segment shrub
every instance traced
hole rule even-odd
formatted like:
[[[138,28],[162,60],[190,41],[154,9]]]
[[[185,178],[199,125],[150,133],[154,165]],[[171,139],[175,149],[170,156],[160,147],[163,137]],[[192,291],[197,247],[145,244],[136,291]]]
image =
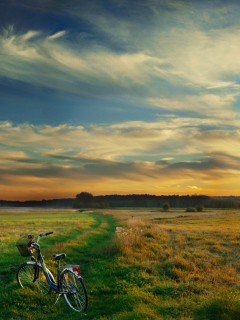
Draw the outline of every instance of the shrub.
[[[164,211],[168,211],[170,208],[170,207],[169,203],[165,203],[162,208],[163,208]]]
[[[202,212],[204,208],[204,206],[202,205],[197,205],[196,209],[198,212]]]

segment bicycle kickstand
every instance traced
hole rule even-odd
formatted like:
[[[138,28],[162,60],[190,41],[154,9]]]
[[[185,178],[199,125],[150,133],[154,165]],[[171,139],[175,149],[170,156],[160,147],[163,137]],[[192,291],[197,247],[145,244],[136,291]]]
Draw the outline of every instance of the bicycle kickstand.
[[[62,293],[58,294],[58,296],[54,304],[55,305],[56,305],[62,295]]]

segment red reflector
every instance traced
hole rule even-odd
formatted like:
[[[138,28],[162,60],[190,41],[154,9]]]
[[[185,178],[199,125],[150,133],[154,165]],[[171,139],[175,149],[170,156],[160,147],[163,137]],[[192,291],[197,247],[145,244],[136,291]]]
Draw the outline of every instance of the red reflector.
[[[72,268],[73,271],[77,271],[80,270],[79,266],[77,267]]]

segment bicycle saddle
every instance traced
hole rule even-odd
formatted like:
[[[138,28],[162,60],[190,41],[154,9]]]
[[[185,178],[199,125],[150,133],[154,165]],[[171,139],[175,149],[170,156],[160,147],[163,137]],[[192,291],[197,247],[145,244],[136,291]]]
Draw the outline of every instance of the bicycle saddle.
[[[58,260],[63,259],[67,256],[66,255],[65,253],[60,253],[62,254],[53,254],[54,260]]]

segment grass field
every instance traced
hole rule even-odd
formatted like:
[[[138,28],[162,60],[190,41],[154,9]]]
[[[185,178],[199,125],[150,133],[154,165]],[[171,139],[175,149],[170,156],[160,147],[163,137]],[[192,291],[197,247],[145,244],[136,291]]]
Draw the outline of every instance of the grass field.
[[[156,210],[105,210],[101,212],[80,212],[72,210],[51,210],[47,211],[35,210],[0,210],[1,227],[0,240],[1,253],[0,258],[0,284],[2,289],[0,293],[0,319],[12,320],[25,319],[55,319],[138,320],[185,319],[208,320],[227,319],[235,320],[240,319],[240,211],[207,211],[200,213],[185,213],[184,211],[160,212]],[[14,275],[19,265],[26,260],[17,250],[14,243],[24,234],[38,234],[44,231],[54,231],[53,235],[43,238],[41,244],[49,269],[53,271],[52,253],[67,252],[66,263],[75,263],[80,264],[83,278],[89,294],[89,308],[85,314],[78,314],[68,308],[62,299],[54,306],[54,294],[44,297],[19,288]]]

